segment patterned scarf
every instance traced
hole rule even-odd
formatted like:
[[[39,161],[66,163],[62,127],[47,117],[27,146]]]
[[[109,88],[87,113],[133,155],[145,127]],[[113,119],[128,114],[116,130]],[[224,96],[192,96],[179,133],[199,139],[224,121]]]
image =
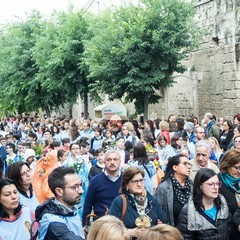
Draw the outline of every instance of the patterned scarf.
[[[240,178],[235,178],[229,175],[228,173],[224,174],[220,173],[221,180],[223,181],[226,186],[227,186],[236,193],[240,194],[238,193],[240,193],[240,188],[238,189],[235,188],[237,187],[233,186],[240,183]]]
[[[173,186],[173,189],[178,201],[184,205],[188,202],[191,193],[192,181],[190,179],[186,179],[185,184],[184,186],[181,185],[176,178],[175,179],[172,173],[171,178]]]

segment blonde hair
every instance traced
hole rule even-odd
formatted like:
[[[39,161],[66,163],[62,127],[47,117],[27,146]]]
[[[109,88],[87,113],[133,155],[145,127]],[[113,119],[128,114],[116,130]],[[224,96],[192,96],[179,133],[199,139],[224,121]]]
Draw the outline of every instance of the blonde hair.
[[[210,137],[206,140],[210,141],[208,140],[213,140],[216,146],[215,145],[215,149],[213,149],[215,153],[222,151],[221,150],[218,140],[214,137]]]
[[[159,126],[160,130],[165,131],[163,130],[169,131],[169,123],[166,121],[162,120],[159,124]]]
[[[106,215],[100,218],[91,225],[90,230],[87,237],[87,240],[129,240],[130,236],[127,230],[122,221],[121,221],[117,218],[113,216]]]
[[[127,127],[129,131],[134,131],[134,127],[132,123],[131,122],[127,122],[122,125]]]
[[[158,224],[158,225],[151,227],[145,230],[143,234],[139,237],[138,236],[138,240],[184,240],[184,239],[178,229],[169,225],[165,224]]]

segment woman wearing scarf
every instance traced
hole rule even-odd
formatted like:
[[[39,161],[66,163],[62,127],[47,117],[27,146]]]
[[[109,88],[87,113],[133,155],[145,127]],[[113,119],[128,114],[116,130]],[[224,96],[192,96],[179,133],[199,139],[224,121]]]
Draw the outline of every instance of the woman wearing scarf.
[[[160,205],[165,212],[166,213],[169,224],[173,226],[177,226],[178,222],[178,217],[183,207],[188,201],[191,194],[192,182],[189,178],[191,166],[190,160],[183,154],[179,154],[169,159],[165,173],[165,177],[163,182],[161,183],[156,191],[156,196]]]
[[[240,207],[240,153],[237,149],[232,149],[225,153],[220,163],[220,169],[219,178],[222,183],[222,185],[219,191],[227,200],[228,207],[231,214],[234,215],[234,214],[238,207]],[[233,229],[233,231],[230,237],[230,239],[240,239],[240,233],[237,229]]]
[[[115,198],[108,213],[110,215],[112,215],[122,220],[124,224],[128,229],[130,236],[131,234],[132,239],[136,239],[144,232],[146,228],[162,223],[167,223],[165,214],[159,205],[156,198],[150,194],[145,190],[144,181],[144,171],[137,167],[128,167],[123,173],[122,185],[120,191],[122,194]]]

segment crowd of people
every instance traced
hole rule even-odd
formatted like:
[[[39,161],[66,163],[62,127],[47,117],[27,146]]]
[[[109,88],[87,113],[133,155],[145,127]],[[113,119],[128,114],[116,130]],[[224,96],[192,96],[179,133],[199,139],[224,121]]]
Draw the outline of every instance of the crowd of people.
[[[240,239],[240,114],[236,114],[232,119],[217,118],[211,113],[206,113],[200,122],[197,117],[183,118],[173,114],[166,119],[147,120],[143,122],[134,120],[104,120],[97,122],[90,119],[44,118],[24,116],[2,118],[0,125],[0,239],[19,240],[37,239],[42,240],[71,240],[114,240],[132,239],[145,240],[151,239],[174,240],[190,239],[233,240]]]

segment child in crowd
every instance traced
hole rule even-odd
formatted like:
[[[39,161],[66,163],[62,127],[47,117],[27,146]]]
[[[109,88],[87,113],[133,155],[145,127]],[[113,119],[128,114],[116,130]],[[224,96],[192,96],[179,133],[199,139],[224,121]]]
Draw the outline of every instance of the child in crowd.
[[[70,151],[70,139],[68,138],[64,138],[60,141],[62,141],[62,149],[68,152]]]
[[[104,163],[104,153],[102,148],[100,148],[96,150],[95,153],[96,158],[92,161],[95,161],[91,163],[93,163],[93,165],[90,169],[89,174],[88,176],[89,180],[96,175],[102,172],[105,166]]]
[[[27,149],[25,152],[24,157],[24,161],[28,163],[32,171],[35,169],[36,162],[35,151],[32,149]]]
[[[80,145],[80,154],[82,158],[83,158],[85,163],[88,164],[88,169],[90,169],[92,165],[91,162],[92,161],[94,157],[92,153],[90,151],[90,147],[88,142],[83,141]]]
[[[105,134],[105,138],[103,142],[102,147],[105,149],[110,149],[112,144],[113,144],[115,138],[111,130],[107,129],[106,128]]]
[[[16,161],[16,155],[14,151],[15,151],[15,145],[12,143],[7,143],[6,145],[6,149],[7,153],[6,160],[8,165]]]
[[[58,165],[61,166],[62,166],[64,162],[67,158],[68,154],[68,152],[63,149],[59,149],[57,153],[58,161]]]
[[[90,143],[91,145],[91,149],[95,150],[94,151],[98,149],[98,148],[102,148],[103,140],[104,142],[104,137],[102,135],[102,131],[100,127],[96,127],[94,132],[95,136],[92,138]]]
[[[22,144],[24,143],[20,142],[19,142],[17,146],[17,150],[16,161],[23,161],[24,159],[23,147]]]

